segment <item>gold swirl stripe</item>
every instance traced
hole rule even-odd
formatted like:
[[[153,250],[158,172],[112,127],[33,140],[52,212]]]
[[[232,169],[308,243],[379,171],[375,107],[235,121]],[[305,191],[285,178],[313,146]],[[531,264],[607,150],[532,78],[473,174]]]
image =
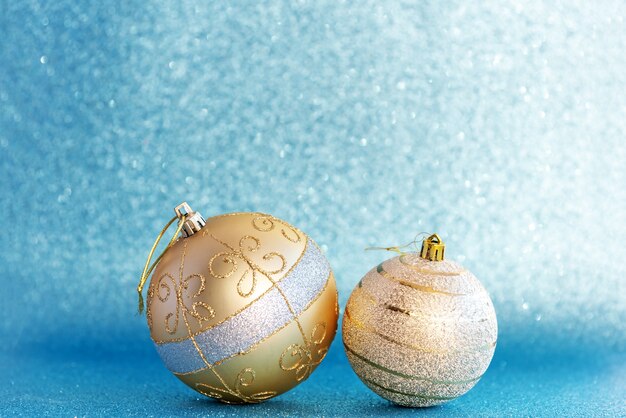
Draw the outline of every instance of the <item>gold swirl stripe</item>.
[[[307,304],[294,319],[286,323],[268,335],[252,345],[245,350],[231,355],[213,364],[212,366],[217,366],[234,357],[247,354],[252,351],[265,341],[278,333],[285,328],[291,324],[309,309],[322,295],[326,290],[333,276],[333,274],[331,270],[323,287],[319,293],[310,301]],[[188,375],[193,374],[209,369],[210,367],[205,368],[196,370],[190,372],[180,373],[172,373],[178,376]]]
[[[455,322],[472,323],[478,323],[487,321],[490,318],[482,318],[478,319],[468,318],[445,318],[423,315],[407,309],[386,303],[382,303],[373,295],[363,287],[359,286],[358,288],[358,292],[363,294],[363,298],[371,305],[393,311],[402,313],[408,316],[428,320],[450,320]]]
[[[443,272],[421,268],[409,263],[405,259],[406,255],[401,255],[399,259],[402,264],[421,274],[425,275],[442,276],[448,276],[450,277],[459,276],[467,270],[462,269],[458,272]]]
[[[420,380],[435,384],[440,384],[457,385],[471,383],[478,381],[483,375],[473,378],[465,380],[448,381],[446,380],[438,380],[414,375],[410,375],[399,372],[376,363],[357,353],[344,342],[344,346],[346,351],[350,353],[362,361],[370,366],[387,373],[400,377],[413,380]]]
[[[238,394],[231,389],[223,378],[208,361],[196,341],[194,337],[190,337],[191,340],[197,352],[207,367],[206,369],[211,370],[225,388],[227,392],[231,393],[237,397]],[[181,261],[179,269],[179,273],[180,281],[182,284],[183,278],[184,262],[187,249],[188,242],[184,240],[183,248],[181,256]],[[183,319],[190,334],[191,333],[191,329],[185,312],[183,310]]]
[[[278,221],[294,230],[297,233],[299,233],[306,237],[308,236],[298,228],[283,220],[279,218],[277,218],[272,215],[260,212],[233,212],[224,214],[216,215],[206,219],[207,224],[211,219],[217,219],[227,217],[243,215],[247,215],[259,217],[266,217]],[[260,232],[265,232],[264,230]]]
[[[449,292],[436,289],[429,286],[419,285],[415,283],[396,277],[384,270],[382,263],[377,266],[377,272],[383,277],[391,281],[393,281],[405,286],[424,292],[431,293],[442,294],[450,296],[467,296],[472,294],[470,294]]]
[[[487,351],[495,347],[497,341],[482,346],[453,350],[442,350],[428,349],[400,341],[399,341],[381,333],[376,329],[357,320],[350,315],[348,307],[346,307],[344,316],[356,326],[369,333],[377,336],[391,343],[411,349],[415,351],[438,354],[448,354],[462,352],[468,352]]]
[[[166,340],[152,340],[157,344],[161,344],[185,341],[191,337],[195,337],[217,326],[238,315],[268,293],[278,285],[291,273],[300,262],[307,251],[309,240],[305,239],[304,249],[296,261],[284,275],[279,280],[273,281],[271,286],[269,287],[261,294],[258,297],[234,312],[228,316],[213,324],[194,333],[192,333],[184,337],[175,338]],[[228,214],[226,215],[219,215],[222,216],[227,216],[232,214]]]
[[[393,389],[388,388],[375,382],[364,378],[360,378],[366,383],[392,393],[413,397],[417,397],[422,399],[433,400],[449,400],[456,399],[458,396],[448,397],[440,396],[428,395],[417,393],[409,393],[400,391]]]

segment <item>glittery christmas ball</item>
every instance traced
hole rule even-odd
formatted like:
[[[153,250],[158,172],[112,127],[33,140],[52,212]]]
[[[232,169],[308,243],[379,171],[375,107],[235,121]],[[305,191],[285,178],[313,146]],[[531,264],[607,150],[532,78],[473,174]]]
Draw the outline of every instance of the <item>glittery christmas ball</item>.
[[[434,234],[426,241],[421,254],[406,253],[386,261],[369,271],[355,288],[348,301],[343,321],[343,342],[349,360],[355,372],[368,387],[380,396],[400,405],[416,407],[430,406],[444,403],[464,394],[475,385],[487,369],[494,353],[497,337],[497,322],[493,305],[485,289],[473,274],[454,261],[443,260],[443,244]]]
[[[235,213],[204,219],[192,211],[182,230],[183,236],[167,249],[158,263],[150,281],[147,300],[147,317],[151,335],[160,356],[168,369],[184,383],[204,395],[229,403],[258,403],[285,392],[306,379],[324,358],[336,332],[338,314],[336,284],[328,262],[318,247],[306,234],[285,222],[269,215],[258,213]]]

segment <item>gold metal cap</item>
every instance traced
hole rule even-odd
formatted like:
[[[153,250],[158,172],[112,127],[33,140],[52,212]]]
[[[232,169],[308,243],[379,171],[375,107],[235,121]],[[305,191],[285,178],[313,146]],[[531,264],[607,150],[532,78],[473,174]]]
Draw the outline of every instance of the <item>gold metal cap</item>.
[[[427,238],[423,240],[420,257],[432,261],[440,261],[444,260],[445,244],[437,234],[433,234]]]
[[[180,219],[185,215],[188,215],[182,227],[181,232],[184,238],[191,236],[197,232],[206,224],[205,220],[202,215],[198,212],[193,211],[189,205],[185,202],[183,202],[174,209],[177,217]]]

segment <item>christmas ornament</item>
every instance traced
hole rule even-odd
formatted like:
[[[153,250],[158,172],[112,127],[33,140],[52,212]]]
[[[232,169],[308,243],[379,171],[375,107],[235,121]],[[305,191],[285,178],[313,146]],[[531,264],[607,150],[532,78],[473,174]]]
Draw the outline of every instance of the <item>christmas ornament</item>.
[[[336,284],[328,262],[316,244],[300,230],[277,218],[262,213],[233,213],[205,219],[184,202],[175,209],[176,214],[160,234],[151,251],[138,288],[141,312],[143,307],[142,290],[148,276],[154,270],[147,294],[147,318],[151,336],[166,367],[188,386],[205,395],[229,403],[257,403],[281,394],[306,379],[323,359],[336,332],[338,313]],[[150,262],[160,238],[177,219],[179,228],[163,253],[150,267]]]
[[[377,394],[395,403],[406,406],[430,406],[444,403],[465,393],[475,385],[487,369],[494,352],[497,338],[497,324],[495,312],[489,296],[476,277],[456,262],[444,259],[445,245],[435,233],[423,241],[421,253],[404,253],[382,263],[367,273],[354,290],[348,301],[343,320],[343,340],[346,353],[354,370],[363,382]],[[398,251],[398,246],[386,249]]]

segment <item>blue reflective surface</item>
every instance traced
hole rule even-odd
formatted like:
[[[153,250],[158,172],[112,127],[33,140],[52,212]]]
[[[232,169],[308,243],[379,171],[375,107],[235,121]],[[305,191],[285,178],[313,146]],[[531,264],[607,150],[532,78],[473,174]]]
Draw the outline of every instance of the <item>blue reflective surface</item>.
[[[224,4],[196,2],[172,5],[151,1],[115,1],[93,4],[0,0],[0,203],[6,212],[0,219],[0,333],[1,347],[0,415],[167,415],[234,414],[269,415],[424,415],[497,416],[625,416],[626,286],[626,148],[623,144],[626,127],[626,6],[620,1],[583,2],[549,6],[537,1],[470,5],[463,2],[292,2]],[[338,339],[320,369],[297,389],[263,405],[233,408],[200,399],[165,370],[150,341],[144,318],[136,316],[135,287],[149,247],[175,205],[185,200],[205,215],[251,210],[271,213],[305,230],[324,250],[336,275],[342,306],[363,273],[392,254],[362,251],[365,247],[405,243],[422,231],[437,231],[447,242],[447,255],[470,268],[490,292],[498,315],[500,336],[493,364],[481,382],[467,395],[443,407],[414,411],[391,406],[367,390],[350,370]]]
[[[86,415],[124,416],[133,415],[172,416],[385,416],[492,416],[624,416],[624,390],[626,371],[623,360],[616,358],[586,361],[550,358],[516,361],[512,359],[521,355],[497,352],[489,370],[475,388],[462,397],[445,405],[417,410],[395,406],[374,394],[362,384],[351,370],[338,339],[327,358],[309,379],[288,393],[259,405],[232,406],[218,403],[196,394],[167,371],[154,352],[138,353],[84,355],[66,354],[13,355],[9,361],[4,356],[1,362],[7,379],[0,389],[0,395],[5,401],[3,414],[40,415],[46,413],[65,416]],[[8,361],[17,363],[9,366]]]

